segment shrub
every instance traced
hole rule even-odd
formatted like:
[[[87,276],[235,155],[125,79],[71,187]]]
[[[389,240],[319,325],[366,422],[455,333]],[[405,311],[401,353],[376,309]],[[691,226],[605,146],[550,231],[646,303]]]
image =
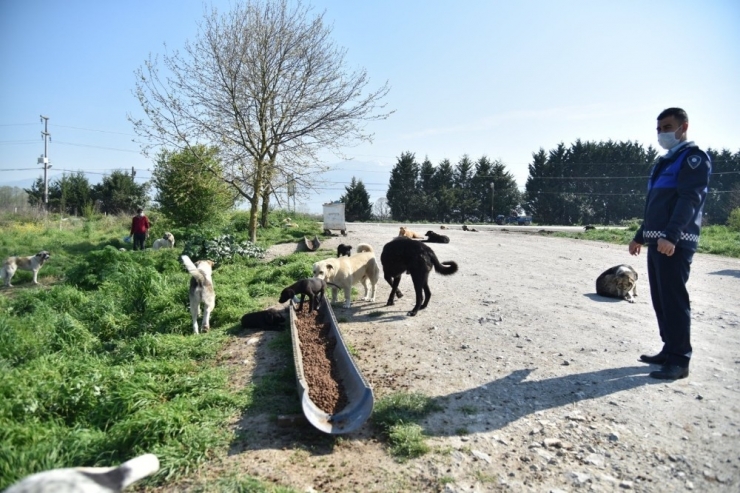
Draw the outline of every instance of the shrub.
[[[736,232],[740,232],[740,208],[736,208],[731,211],[727,223],[729,229]]]
[[[186,243],[182,255],[188,255],[193,261],[204,259],[212,260],[217,264],[229,263],[233,261],[238,257],[247,258],[262,258],[266,255],[264,249],[247,240],[240,240],[234,235],[227,234],[210,238],[198,235],[191,236]]]

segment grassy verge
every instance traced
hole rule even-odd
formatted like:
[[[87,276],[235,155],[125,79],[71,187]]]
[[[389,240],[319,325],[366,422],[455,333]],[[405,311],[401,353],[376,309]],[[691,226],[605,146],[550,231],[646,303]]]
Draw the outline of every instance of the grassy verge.
[[[295,393],[294,375],[278,375],[242,389],[231,389],[226,371],[217,364],[217,356],[244,313],[275,303],[282,287],[311,274],[312,256],[300,253],[266,262],[242,256],[216,266],[217,305],[211,321],[212,331],[193,337],[188,306],[189,276],[178,260],[181,249],[133,252],[122,242],[131,218],[98,217],[90,220],[5,220],[0,241],[0,257],[32,254],[45,249],[53,255],[38,274],[42,286],[31,285],[31,273],[19,271],[13,279],[16,288],[0,290],[0,490],[27,474],[60,467],[113,465],[146,452],[157,454],[163,467],[149,483],[157,484],[188,474],[212,457],[225,453],[234,433],[225,425],[240,413],[265,411],[265,403],[282,396],[281,406],[291,405],[285,393]],[[297,228],[284,228],[277,214],[269,228],[261,229],[261,245],[284,242],[320,232],[315,222],[294,217]],[[232,477],[217,485],[224,491],[279,491],[255,486],[251,477]],[[236,216],[224,233],[245,237]],[[179,248],[187,241],[187,232],[175,230]]]
[[[401,461],[421,456],[430,450],[425,441],[426,436],[418,422],[432,412],[442,410],[431,398],[417,393],[396,393],[380,398],[375,405],[372,417],[373,424],[378,427],[388,441],[391,454],[397,459]]]
[[[732,231],[729,227],[712,225],[702,228],[702,232],[698,249],[698,253],[705,253],[731,257],[740,258],[740,232]],[[634,236],[636,227],[626,229],[598,229],[575,233],[565,232],[555,232],[552,236],[598,241],[603,241],[627,246]]]

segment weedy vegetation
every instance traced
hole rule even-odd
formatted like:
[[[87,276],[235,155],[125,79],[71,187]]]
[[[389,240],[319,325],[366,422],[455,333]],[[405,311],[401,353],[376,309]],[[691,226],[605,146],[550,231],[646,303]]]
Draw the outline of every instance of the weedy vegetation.
[[[443,409],[429,397],[419,393],[394,393],[380,399],[376,402],[372,417],[372,422],[381,432],[387,438],[391,454],[399,461],[403,461],[423,455],[429,451],[430,447],[425,441],[426,436],[418,422],[431,413]]]
[[[40,287],[32,285],[30,272],[19,271],[13,280],[16,287],[0,291],[0,490],[30,473],[72,465],[99,466],[113,465],[144,453],[154,453],[160,458],[161,470],[145,484],[160,484],[188,474],[213,457],[225,453],[236,433],[227,425],[236,416],[249,412],[296,412],[295,371],[291,367],[243,388],[231,388],[226,370],[216,362],[219,352],[238,329],[241,315],[275,303],[282,288],[299,278],[310,276],[314,258],[303,252],[266,262],[260,259],[269,245],[321,232],[314,221],[296,216],[292,221],[300,226],[289,230],[281,225],[283,214],[273,213],[270,228],[262,228],[259,245],[246,242],[242,213],[234,214],[229,224],[218,232],[175,230],[176,248],[133,252],[123,240],[130,224],[130,217],[48,218],[1,217],[0,258],[49,250],[52,257],[39,272]],[[195,258],[217,257],[214,276],[218,296],[210,333],[192,335],[188,306],[189,275],[178,258],[185,247]],[[258,485],[252,478],[231,476],[221,480],[208,491],[290,491]],[[272,350],[291,352],[288,332],[274,340]],[[168,227],[156,222],[154,230]]]

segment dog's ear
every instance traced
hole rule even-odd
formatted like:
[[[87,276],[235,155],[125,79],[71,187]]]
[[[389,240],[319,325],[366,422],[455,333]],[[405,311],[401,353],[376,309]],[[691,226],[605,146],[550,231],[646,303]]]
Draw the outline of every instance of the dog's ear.
[[[332,264],[327,264],[326,267],[327,270],[334,270],[334,268]]]

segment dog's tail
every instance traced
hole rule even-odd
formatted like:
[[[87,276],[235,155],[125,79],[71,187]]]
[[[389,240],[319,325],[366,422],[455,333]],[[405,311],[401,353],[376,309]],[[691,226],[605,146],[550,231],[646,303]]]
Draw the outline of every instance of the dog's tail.
[[[363,243],[362,243],[358,245],[356,249],[356,253],[369,252],[374,253],[374,251],[371,245]]]
[[[206,284],[204,283],[210,282],[203,272],[199,270],[195,264],[191,260],[187,255],[182,255],[181,258],[187,270],[191,275],[194,278],[201,284]]]
[[[440,274],[445,275],[452,275],[458,271],[458,265],[456,262],[452,261],[439,262],[434,252],[431,252],[430,259],[434,266],[435,271]]]

